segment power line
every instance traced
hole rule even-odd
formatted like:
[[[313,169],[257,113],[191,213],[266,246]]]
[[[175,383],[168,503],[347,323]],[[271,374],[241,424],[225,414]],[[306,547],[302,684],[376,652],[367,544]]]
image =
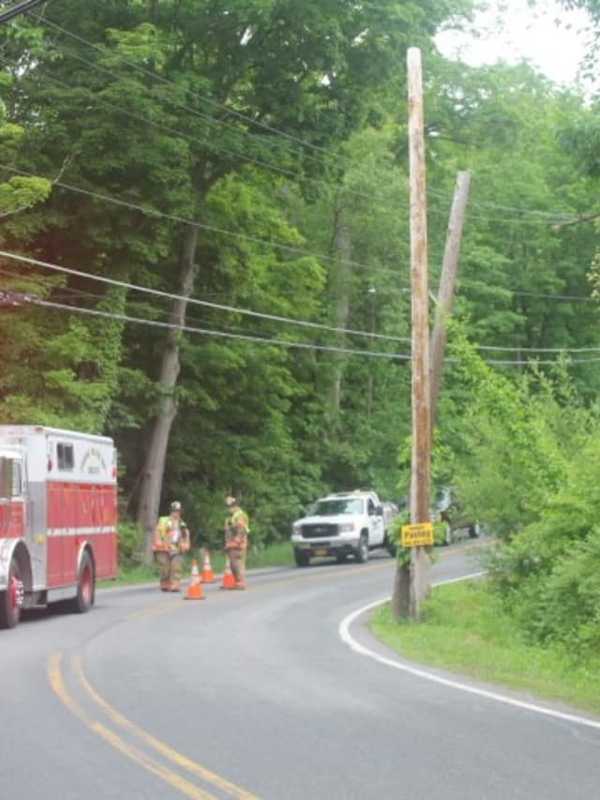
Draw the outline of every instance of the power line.
[[[51,295],[52,299],[61,302],[69,303],[81,299],[92,299],[102,301],[107,300],[107,295],[94,293],[81,290],[68,286],[60,285],[55,287],[51,287]],[[172,312],[168,309],[146,305],[142,302],[128,301],[130,306],[135,308],[140,305],[149,313],[156,314],[157,316],[170,316]],[[20,277],[24,283],[32,282],[34,278],[24,278],[17,272],[10,272],[0,268],[0,275],[5,276],[18,281]],[[224,325],[220,322],[220,328],[227,331],[233,331],[245,333],[253,333],[255,332],[235,325]],[[186,312],[186,322],[191,322],[200,324],[204,324],[205,320]]]
[[[144,207],[115,197],[54,180],[54,185],[68,191],[88,196],[98,200],[116,205],[140,212],[146,216],[165,219],[223,235],[233,237],[300,255],[335,263],[338,259],[321,253],[317,253],[279,242],[275,240],[267,240],[180,217]],[[500,289],[512,295],[521,296],[528,296],[557,301],[584,302],[594,302],[593,298],[581,296],[539,293],[502,287],[495,287],[462,280],[461,284],[466,285],[477,291],[490,292]],[[372,274],[387,274],[397,278],[399,272],[383,267],[375,267],[351,260],[346,260],[349,265],[362,270],[367,270]],[[23,169],[19,169],[0,163],[0,168],[13,173],[34,177],[35,173]],[[409,290],[409,286],[399,286],[400,290]]]
[[[411,361],[410,354],[377,352],[299,342],[290,342],[285,340],[232,333],[210,329],[199,328],[154,320],[134,317],[127,315],[80,307],[46,301],[31,295],[23,296],[23,301],[38,306],[111,319],[125,323],[134,323],[191,333],[196,333],[208,336],[244,341],[251,343],[285,347],[291,349],[300,349],[339,353],[390,360]],[[561,362],[555,360],[551,361],[534,359],[530,360],[491,360],[486,360],[486,364],[501,366],[555,366]],[[600,358],[569,360],[568,366],[600,362]],[[448,361],[456,363],[456,358]]]
[[[491,365],[506,366],[535,366],[540,365],[555,366],[561,363],[559,360],[540,360],[534,358],[527,360],[503,360],[485,359],[486,363]],[[600,362],[600,357],[596,358],[582,359],[570,359],[567,364],[567,366],[582,364],[596,363]]]
[[[232,150],[215,142],[202,139],[200,143],[212,150],[241,159],[257,166],[271,171],[299,182],[304,181],[318,185],[329,186],[328,182],[323,179],[300,173],[274,163],[247,154],[240,150]],[[198,144],[198,138],[163,123],[156,122],[148,117],[139,115],[106,100],[102,96],[95,95],[93,100],[108,108],[112,109],[122,115],[153,127],[175,135],[194,144]],[[376,193],[369,194],[345,187],[343,191],[347,194],[369,200],[376,198],[384,201],[385,205],[379,207],[386,213],[395,213],[388,205],[390,198]],[[120,79],[119,75],[110,70],[69,52],[67,55],[99,71],[105,72],[116,80]],[[67,89],[83,89],[91,93],[90,87],[78,86],[60,79],[52,75],[44,75],[45,78]],[[208,125],[220,125],[224,123],[196,112]],[[15,70],[15,66],[10,60],[0,57],[0,61]],[[167,98],[167,103],[177,108],[180,106]],[[241,134],[238,128],[232,128],[236,133]],[[36,65],[36,71],[41,68]]]
[[[558,222],[575,219],[573,215],[565,212],[549,212],[536,209],[524,208],[513,206],[507,206],[487,201],[480,200],[474,203],[475,206],[482,206],[505,211],[516,212],[517,214],[534,215],[547,218],[549,222]],[[429,193],[440,198],[446,199],[447,195],[439,190],[429,189]]]
[[[215,107],[221,109],[227,113],[279,136],[321,153],[329,158],[340,160],[339,154],[333,154],[325,149],[266,124],[234,110],[204,95],[194,93],[197,97]],[[104,55],[102,47],[62,27],[48,18],[32,14],[44,23],[86,46],[91,48]],[[120,61],[127,66],[146,76],[165,84],[180,89],[175,82],[159,74],[146,69],[118,54],[113,52]],[[168,100],[170,104],[195,115],[200,116],[211,124],[225,125],[224,120],[215,120],[188,106]],[[520,208],[487,203],[485,205],[503,210],[514,211],[521,215],[525,213],[540,215],[547,213],[532,209],[525,210]],[[67,53],[95,69],[99,69],[119,79],[114,73],[107,69],[72,53]],[[556,216],[548,214],[549,219],[556,223],[573,219],[562,213]],[[509,221],[527,223],[528,222],[515,217]],[[440,197],[446,197],[443,193],[436,191],[430,192]],[[494,218],[479,216],[478,219],[493,220]],[[239,129],[233,129],[239,133]]]
[[[212,150],[236,157],[255,165],[301,182],[305,181],[319,185],[328,186],[327,181],[304,174],[300,174],[280,165],[245,154],[242,150],[233,150],[202,139],[202,143]],[[141,116],[114,104],[102,97],[94,96],[95,101],[125,116],[178,136],[193,143],[197,143],[197,138],[171,126],[156,122],[145,116]],[[378,207],[386,213],[394,213],[388,206],[390,197],[376,193],[367,193],[344,187],[344,193],[369,200],[379,199],[385,204]],[[72,52],[67,52],[66,55],[110,76],[118,81],[121,77],[108,68],[94,63]],[[223,121],[213,119],[193,109],[174,102],[166,97],[166,103],[176,108],[180,108],[198,116],[209,125],[225,125]],[[470,213],[470,218],[486,221],[507,221],[519,224],[542,224],[537,220],[533,222],[514,217],[496,218]],[[85,86],[77,87],[52,75],[46,75],[46,78],[66,88],[91,90]],[[446,212],[430,206],[428,212],[446,219]],[[444,199],[448,197],[442,192],[430,190],[430,194]],[[7,59],[0,57],[0,61],[14,68],[13,64]],[[237,127],[231,128],[237,135],[243,135]],[[552,222],[556,224],[557,218],[552,216]],[[543,212],[531,211],[532,214],[538,214]],[[518,208],[512,210],[519,212]]]
[[[292,342],[280,339],[230,333],[225,331],[221,331],[141,318],[94,309],[86,308],[48,301],[29,295],[23,301],[39,306],[110,319],[127,323],[141,324],[189,333],[195,333],[213,337],[239,340],[257,344],[264,344],[294,349],[301,349],[339,353],[391,360],[411,361],[410,354],[378,352],[301,342]]]
[[[246,234],[191,220],[187,218],[163,212],[109,195],[65,183],[59,180],[53,180],[53,185],[72,192],[91,197],[98,200],[136,211],[150,217],[165,219],[177,223],[246,241],[252,242],[295,254],[314,258],[335,263],[339,260],[336,257],[310,251],[274,240],[268,240]],[[0,164],[0,169],[4,169],[15,174],[25,175],[31,177],[44,177],[27,170],[15,168],[5,164]],[[345,258],[345,263],[351,266],[373,272],[373,268],[369,265]],[[392,270],[378,269],[377,272],[387,272],[397,277],[398,273]]]
[[[263,313],[227,305],[220,304],[189,297],[188,302],[192,305],[199,305],[207,308],[231,312],[271,321],[350,335],[355,335],[379,340],[408,343],[410,339],[406,337],[391,336],[369,332],[325,325],[305,320],[301,320]],[[129,290],[136,291],[171,300],[187,299],[180,295],[104,277],[4,251],[0,251],[0,257],[11,258],[20,262],[87,279]],[[473,345],[479,350],[487,352],[508,352],[555,353],[560,354],[600,352],[600,347],[572,348],[545,348],[485,345]],[[486,359],[487,363],[498,365],[524,365],[531,362],[522,360],[496,360]],[[75,294],[101,299],[99,295],[72,289]],[[556,361],[540,361],[535,358],[535,363],[547,365],[557,363]],[[590,360],[576,360],[572,363],[586,363]],[[6,274],[14,278],[14,274],[4,272],[0,269],[0,274]],[[155,309],[160,313],[170,313],[161,309]]]
[[[410,338],[393,337],[380,334],[326,325],[306,320],[290,318],[212,302],[195,298],[186,298],[180,295],[101,276],[39,260],[7,251],[0,250],[0,257],[11,259],[24,263],[58,272],[88,279],[130,290],[136,291],[171,300],[185,300],[193,305],[197,305],[217,310],[235,313],[265,320],[332,332],[366,337],[385,341],[410,342]]]
[[[331,153],[326,149],[283,131],[235,110],[207,96],[186,89],[186,94],[191,94],[212,106],[220,109],[241,120],[277,136],[299,144],[301,147],[310,149],[320,153],[329,158],[341,159],[339,155]],[[49,26],[86,46],[91,48],[104,55],[105,51],[98,45],[66,29],[48,18],[35,14],[30,15],[35,17],[44,24]],[[146,69],[118,54],[113,52],[123,64],[152,79],[169,86],[180,89],[175,82],[159,74]],[[195,114],[200,113],[187,106],[180,106]]]
[[[472,205],[484,205],[501,210],[516,212],[520,217],[496,218],[470,214],[471,218],[487,221],[511,222],[517,224],[537,224],[538,221],[520,219],[523,214],[529,214],[537,216],[547,216],[547,224],[570,224],[574,218],[561,212],[556,215],[550,212],[507,206],[481,201]],[[331,153],[325,149],[247,116],[206,96],[195,93],[197,97],[229,114],[302,146],[313,149],[331,158],[341,159],[339,155]],[[80,43],[104,55],[102,47],[68,30],[49,19],[32,13],[38,20]],[[176,83],[159,74],[146,69],[118,54],[113,52],[122,63],[142,74],[169,86],[179,88]],[[228,125],[222,120],[216,120],[186,105],[167,100],[172,106],[180,108],[200,117],[209,124]],[[296,173],[236,152],[234,154],[259,165],[298,178]],[[103,71],[116,79],[120,79],[114,72],[72,53],[66,53],[71,57],[75,58],[95,69]],[[348,193],[369,199],[374,196],[347,189]],[[321,180],[302,175],[302,179],[321,183]],[[442,192],[431,191],[431,193],[440,197],[445,197]],[[215,147],[214,149],[232,153],[222,148]],[[239,135],[239,129],[231,126]],[[433,209],[433,213],[443,213]]]
[[[16,16],[29,11],[41,4],[45,0],[24,0],[12,8],[0,13],[0,24],[10,21]]]
[[[544,293],[536,292],[480,283],[473,280],[466,279],[460,279],[460,285],[473,290],[490,293],[499,290],[515,296],[528,296],[543,299],[558,301],[579,302],[592,303],[596,302],[594,298],[580,295],[571,295],[555,293]]]
[[[314,258],[334,263],[338,262],[336,257],[310,251],[274,240],[268,240],[202,223],[149,208],[118,198],[59,181],[53,180],[54,185],[66,190],[139,212],[149,217],[160,218],[223,235],[271,247],[295,254]],[[485,285],[463,280],[462,284],[471,284],[471,288],[481,291],[490,292],[497,288],[514,295],[522,295],[554,300],[562,300],[588,302],[594,302],[592,298],[587,298],[580,296],[543,294],[500,287],[492,287]],[[397,278],[398,271],[382,267],[376,267],[352,260],[345,262],[358,269],[369,271],[371,275],[378,274],[387,274]],[[5,164],[0,164],[0,168],[13,173],[35,177],[35,173],[22,169],[18,169]],[[409,286],[400,286],[399,288],[408,290]]]
[[[497,346],[475,345],[478,350],[486,351],[507,352],[553,353],[564,354],[577,353],[600,352],[600,347],[568,348],[545,348],[509,346],[507,347]]]
[[[540,298],[557,300],[570,301],[587,302],[592,303],[596,302],[592,297],[558,294],[551,294],[539,293],[521,290],[512,292],[520,296],[530,296]]]

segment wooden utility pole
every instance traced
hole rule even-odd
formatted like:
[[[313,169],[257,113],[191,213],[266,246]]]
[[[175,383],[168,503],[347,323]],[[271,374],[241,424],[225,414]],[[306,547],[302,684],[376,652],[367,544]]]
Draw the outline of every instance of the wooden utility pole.
[[[430,484],[431,440],[428,290],[428,255],[425,152],[421,52],[419,48],[410,48],[407,55],[409,114],[410,206],[411,283],[412,301],[412,459],[410,501],[411,524],[430,522]],[[398,563],[392,602],[392,612],[395,617],[408,615],[411,619],[419,619],[422,602],[428,594],[430,585],[430,561],[425,547],[413,547],[408,568]]]
[[[470,171],[458,173],[447,234],[442,273],[438,295],[434,328],[431,340],[431,426],[435,426],[437,407],[442,379],[445,350],[447,338],[447,322],[451,315],[454,301],[456,278],[458,273],[460,250],[466,210],[469,197],[471,177]]]
[[[409,115],[410,199],[410,225],[412,320],[412,456],[410,506],[412,524],[430,522],[431,421],[430,394],[428,255],[425,148],[421,50],[417,48],[410,48],[407,56],[408,76]],[[409,612],[411,619],[419,619],[422,602],[430,590],[430,562],[426,549],[421,546],[411,549]]]

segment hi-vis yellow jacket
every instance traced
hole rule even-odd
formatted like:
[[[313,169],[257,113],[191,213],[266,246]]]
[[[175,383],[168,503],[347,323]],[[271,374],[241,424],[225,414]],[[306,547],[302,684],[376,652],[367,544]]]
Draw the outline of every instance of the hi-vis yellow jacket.
[[[155,536],[155,545],[160,549],[170,550],[172,552],[180,552],[182,549],[182,544],[185,548],[189,543],[189,531],[187,525],[182,519],[176,526],[170,516],[160,517],[157,526]]]
[[[242,509],[237,509],[226,519],[225,526],[225,549],[237,549],[246,550],[247,548],[249,529],[249,520],[247,515]]]

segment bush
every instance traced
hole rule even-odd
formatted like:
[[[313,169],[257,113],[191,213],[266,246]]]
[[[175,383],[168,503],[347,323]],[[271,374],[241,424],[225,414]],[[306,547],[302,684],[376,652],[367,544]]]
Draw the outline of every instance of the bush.
[[[600,433],[591,434],[588,444],[570,464],[563,487],[541,510],[539,520],[528,527],[495,555],[490,564],[495,586],[522,627],[532,639],[543,642],[559,641],[568,644],[574,654],[600,647],[600,526],[597,521],[600,504],[600,484],[597,477],[600,470]]]
[[[144,541],[143,531],[134,523],[129,521],[121,521],[118,526],[118,559],[120,567],[127,567],[139,564],[142,560],[142,552]]]

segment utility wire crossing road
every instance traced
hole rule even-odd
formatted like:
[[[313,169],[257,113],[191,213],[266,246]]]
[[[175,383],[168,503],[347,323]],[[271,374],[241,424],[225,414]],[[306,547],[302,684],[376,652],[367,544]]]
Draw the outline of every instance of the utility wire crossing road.
[[[252,575],[247,593],[223,593],[214,585],[206,587],[207,601],[187,604],[177,595],[160,595],[153,586],[99,592],[96,610],[79,618],[56,611],[31,615],[15,630],[2,634],[2,712],[0,797],[25,796],[30,800],[61,798],[77,800],[180,798],[207,800],[230,798],[273,800],[417,798],[475,800],[594,798],[600,786],[600,730],[571,718],[539,714],[532,699],[511,695],[513,706],[485,694],[491,687],[474,687],[479,693],[456,690],[460,680],[431,671],[437,682],[423,679],[428,670],[404,664],[401,670],[355,652],[348,644],[395,663],[403,661],[372,639],[359,610],[390,592],[394,562],[377,554],[367,565],[324,565],[304,570],[279,569]],[[435,568],[435,581],[459,578],[480,569],[472,556],[452,549]],[[340,624],[350,640],[339,638]]]

